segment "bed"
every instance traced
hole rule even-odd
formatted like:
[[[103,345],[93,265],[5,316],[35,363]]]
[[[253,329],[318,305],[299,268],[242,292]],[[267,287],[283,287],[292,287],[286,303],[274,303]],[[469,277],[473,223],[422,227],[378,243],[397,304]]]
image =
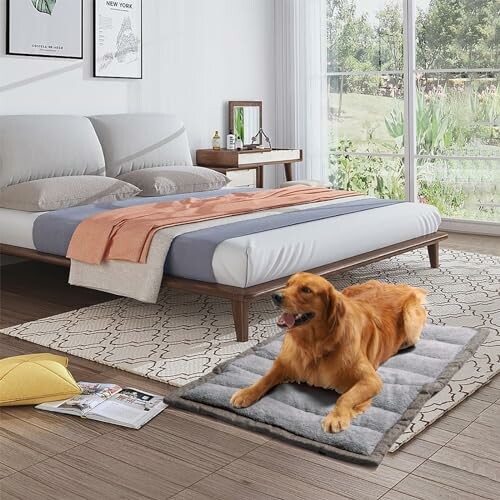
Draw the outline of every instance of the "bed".
[[[313,204],[320,208],[327,204],[336,214],[308,219],[298,213],[311,211],[311,205],[300,205],[295,207],[226,218],[216,224],[208,222],[203,225],[189,225],[174,234],[165,261],[162,284],[174,288],[231,299],[237,339],[244,342],[248,337],[249,304],[257,297],[281,288],[289,276],[299,271],[308,271],[325,276],[426,246],[432,268],[439,265],[439,242],[448,236],[438,231],[440,217],[435,207],[416,203],[379,201],[361,196],[354,202],[350,199],[341,199],[325,204]],[[190,161],[189,148],[182,123],[167,115],[113,115],[92,120],[97,135],[88,120],[72,118],[67,124],[62,116],[31,119],[0,119],[4,167],[0,174],[0,184],[6,185],[25,182],[35,178],[63,175],[83,175],[99,172],[115,178],[125,170]],[[66,252],[72,236],[79,223],[95,214],[128,206],[193,197],[210,198],[247,190],[225,189],[219,190],[89,204],[45,212],[33,212],[0,208],[0,253],[70,267]],[[46,131],[57,126],[54,132],[60,139],[59,144],[68,146],[51,158],[54,152],[44,141]],[[37,145],[37,155],[26,156],[24,138],[27,133]],[[81,136],[95,134],[87,138],[85,148],[81,144]],[[355,210],[348,208],[353,202],[364,206]],[[275,225],[258,224],[277,219]],[[211,238],[216,231],[223,235],[217,239]],[[211,246],[211,252],[205,251],[209,242]],[[243,226],[253,227],[241,232]],[[296,218],[288,222],[291,213]]]
[[[300,271],[309,271],[326,276],[424,246],[428,247],[431,267],[438,267],[438,243],[447,236],[438,231],[440,217],[432,206],[404,202],[363,211],[225,239],[217,245],[210,259],[211,274],[191,264],[197,260],[194,250],[203,245],[204,231],[188,231],[174,240],[166,260],[163,285],[226,298],[232,300],[237,338],[242,342],[248,337],[248,312],[251,301],[257,297],[280,288],[291,274]],[[49,263],[69,266],[70,262],[65,256],[71,235],[81,219],[81,206],[76,209],[63,209],[49,214],[0,209],[0,251],[5,254],[44,261]],[[39,225],[48,214],[51,219],[52,231],[47,231],[47,225]],[[207,196],[220,196],[231,191],[223,190],[203,193]],[[123,201],[106,205],[107,210],[122,207]],[[152,199],[135,199],[135,203],[150,203]],[[50,236],[42,240],[36,233],[43,233]],[[229,217],[224,224],[233,225],[233,218]],[[174,197],[164,196],[160,201],[168,201]],[[87,207],[93,212],[96,205]],[[256,219],[251,215],[246,219]],[[349,201],[338,201],[345,204]]]

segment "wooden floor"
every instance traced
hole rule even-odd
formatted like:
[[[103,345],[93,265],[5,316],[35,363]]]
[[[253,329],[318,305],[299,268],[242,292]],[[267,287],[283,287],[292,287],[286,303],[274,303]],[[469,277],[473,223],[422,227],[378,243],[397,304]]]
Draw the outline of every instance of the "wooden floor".
[[[310,500],[335,498],[368,499],[457,499],[500,498],[500,376],[399,451],[389,455],[377,469],[357,466],[331,459],[202,417],[169,409],[141,430],[136,431],[70,417],[49,414],[26,407],[0,409],[0,500],[44,498],[132,499],[149,498],[185,500],[221,499],[264,499],[273,498]],[[2,268],[0,328],[108,300],[108,295],[67,286],[65,270],[36,263],[21,263]],[[168,386],[71,356],[70,367],[76,379],[126,384],[163,393],[169,390]],[[454,236],[448,245],[463,250],[500,254],[498,240]],[[0,357],[48,350],[37,345],[0,335]]]

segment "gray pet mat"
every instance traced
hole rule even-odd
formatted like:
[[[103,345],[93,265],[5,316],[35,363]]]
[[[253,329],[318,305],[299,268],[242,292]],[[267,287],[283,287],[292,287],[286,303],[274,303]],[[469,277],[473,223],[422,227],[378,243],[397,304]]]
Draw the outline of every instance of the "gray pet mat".
[[[246,409],[233,409],[229,402],[231,396],[237,389],[252,384],[269,369],[281,346],[282,335],[273,338],[245,352],[236,358],[215,368],[212,373],[167,396],[164,400],[173,406],[212,416],[239,426],[278,438],[332,457],[369,465],[378,465],[389,449],[429,398],[442,389],[453,375],[478,347],[487,335],[485,330],[476,331],[468,328],[427,325],[417,346],[399,353],[378,369],[384,383],[383,390],[374,400],[369,410],[355,419],[347,430],[336,434],[325,433],[321,427],[321,420],[331,410],[338,396],[335,392],[300,384],[281,384],[260,401]]]

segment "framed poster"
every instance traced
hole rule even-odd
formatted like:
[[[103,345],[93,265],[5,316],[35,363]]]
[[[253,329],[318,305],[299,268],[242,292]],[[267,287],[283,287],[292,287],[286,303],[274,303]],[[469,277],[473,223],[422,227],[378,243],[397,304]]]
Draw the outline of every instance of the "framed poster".
[[[94,77],[142,79],[142,0],[94,0]]]
[[[83,59],[83,0],[7,0],[7,54],[29,56],[37,56],[79,59]]]

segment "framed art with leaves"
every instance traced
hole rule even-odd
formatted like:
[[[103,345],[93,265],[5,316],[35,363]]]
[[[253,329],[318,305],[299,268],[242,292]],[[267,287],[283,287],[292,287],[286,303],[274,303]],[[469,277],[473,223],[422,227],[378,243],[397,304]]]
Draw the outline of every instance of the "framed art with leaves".
[[[83,59],[83,0],[7,0],[7,54],[16,55],[79,59]]]

